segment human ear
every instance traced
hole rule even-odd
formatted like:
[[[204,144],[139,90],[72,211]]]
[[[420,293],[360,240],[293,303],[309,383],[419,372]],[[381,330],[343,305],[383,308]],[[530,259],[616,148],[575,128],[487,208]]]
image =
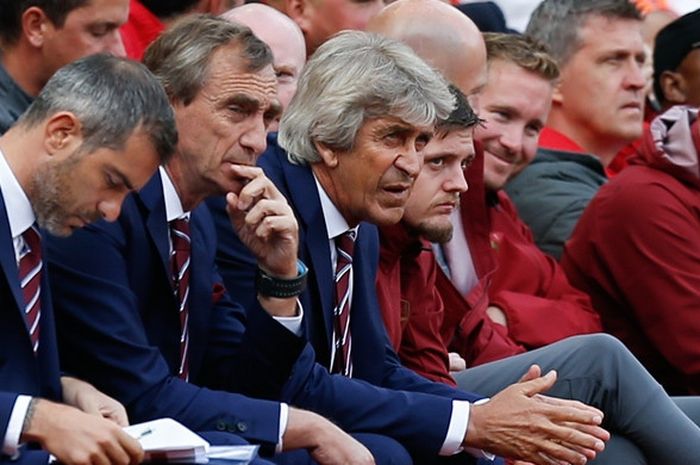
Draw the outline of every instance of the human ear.
[[[318,141],[314,141],[314,145],[323,163],[327,166],[331,168],[335,168],[338,164],[338,155],[335,150],[334,150],[324,143]]]
[[[50,156],[60,156],[73,153],[82,143],[82,131],[80,122],[76,116],[70,112],[60,112],[49,117],[45,124],[44,141],[45,149]]]

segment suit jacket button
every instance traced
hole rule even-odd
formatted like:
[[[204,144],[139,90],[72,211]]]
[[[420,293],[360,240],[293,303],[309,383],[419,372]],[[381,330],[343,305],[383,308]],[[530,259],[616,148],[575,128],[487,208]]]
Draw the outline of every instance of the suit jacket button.
[[[226,431],[230,433],[236,433],[237,431],[235,425],[230,424],[228,425],[227,426]]]
[[[248,429],[248,427],[246,423],[242,422],[238,422],[236,425],[237,430],[242,433],[246,432]]]
[[[222,420],[221,420],[216,423],[216,429],[220,431],[225,431],[227,426],[225,422]]]

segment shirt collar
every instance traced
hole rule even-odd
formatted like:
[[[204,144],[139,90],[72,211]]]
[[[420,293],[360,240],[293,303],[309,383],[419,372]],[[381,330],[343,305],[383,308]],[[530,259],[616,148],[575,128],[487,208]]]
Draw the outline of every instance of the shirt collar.
[[[322,210],[328,235],[328,239],[332,240],[351,229],[357,230],[357,227],[351,228],[319,182],[315,174],[314,175],[314,180],[316,184],[319,195]]]
[[[539,148],[572,152],[581,153],[586,153],[586,150],[574,141],[564,134],[550,127],[544,127],[541,132],[538,144]]]
[[[6,160],[4,154],[0,150],[0,188],[2,192],[11,233],[13,239],[19,236],[36,222],[36,218],[30,202]]]
[[[161,177],[166,213],[166,218],[168,222],[181,218],[185,218],[189,219],[190,212],[185,212],[178,194],[172,181],[166,169],[160,165],[159,170]]]

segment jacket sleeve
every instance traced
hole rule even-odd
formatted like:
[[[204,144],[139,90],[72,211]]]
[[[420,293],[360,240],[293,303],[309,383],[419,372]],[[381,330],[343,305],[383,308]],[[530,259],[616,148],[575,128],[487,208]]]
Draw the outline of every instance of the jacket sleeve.
[[[559,264],[551,257],[540,251],[535,244],[528,228],[518,217],[514,207],[505,194],[501,191],[498,204],[490,209],[492,232],[492,241],[499,265],[494,274],[489,293],[489,304],[501,308],[506,315],[508,324],[508,336],[515,342],[531,349],[549,344],[573,335],[599,332],[603,330],[598,314],[593,308],[588,296],[571,285]]]
[[[486,313],[488,298],[485,288],[489,279],[485,276],[467,296],[462,296],[443,272],[438,269],[436,279],[436,284],[445,306],[445,314],[442,331],[443,340],[447,342],[449,350],[456,352],[464,358],[468,367],[471,367],[525,352],[525,348],[511,340],[508,336],[506,328],[492,321]]]
[[[173,375],[168,363],[157,345],[168,337],[166,329],[157,334],[147,332],[143,322],[156,315],[163,321],[157,322],[167,328],[169,320],[148,307],[168,305],[167,301],[138,302],[138,297],[130,287],[129,273],[135,271],[128,266],[125,256],[125,236],[119,225],[102,223],[77,232],[67,239],[52,238],[49,245],[52,286],[61,339],[60,349],[65,368],[121,401],[127,408],[132,421],[139,422],[170,416],[194,430],[221,430],[234,433],[252,442],[269,446],[278,443],[279,402],[252,399],[243,395],[208,389],[184,381]],[[242,312],[232,307],[219,306],[212,316],[226,325],[231,350],[238,346],[243,332]],[[146,286],[156,285],[152,277],[142,284]],[[149,310],[140,314],[144,306]]]

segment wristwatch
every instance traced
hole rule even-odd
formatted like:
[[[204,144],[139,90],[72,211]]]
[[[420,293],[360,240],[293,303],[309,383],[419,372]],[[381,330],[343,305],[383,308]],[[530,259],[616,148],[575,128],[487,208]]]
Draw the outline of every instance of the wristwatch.
[[[289,279],[280,278],[272,276],[267,273],[258,266],[256,276],[256,287],[259,294],[266,297],[283,298],[295,297],[301,294],[304,290],[306,286],[308,272],[308,268],[301,260],[297,260],[297,269],[298,273],[296,277]]]

